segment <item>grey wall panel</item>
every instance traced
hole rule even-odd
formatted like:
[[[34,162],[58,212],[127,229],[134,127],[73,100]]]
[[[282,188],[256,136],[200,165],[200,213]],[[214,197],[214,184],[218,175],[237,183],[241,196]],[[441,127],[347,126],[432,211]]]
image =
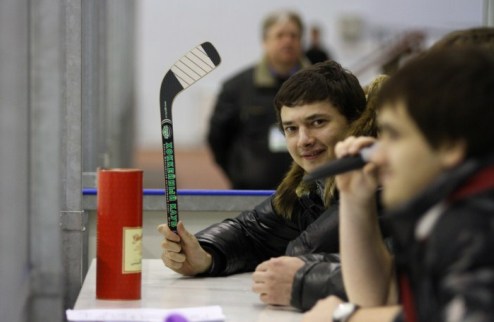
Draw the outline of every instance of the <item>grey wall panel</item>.
[[[28,22],[29,2],[25,0],[6,0],[0,2],[0,60],[0,210],[0,315],[2,321],[26,321],[25,314],[30,292],[29,239],[29,153],[29,63],[28,59],[29,47],[28,41],[29,37]]]

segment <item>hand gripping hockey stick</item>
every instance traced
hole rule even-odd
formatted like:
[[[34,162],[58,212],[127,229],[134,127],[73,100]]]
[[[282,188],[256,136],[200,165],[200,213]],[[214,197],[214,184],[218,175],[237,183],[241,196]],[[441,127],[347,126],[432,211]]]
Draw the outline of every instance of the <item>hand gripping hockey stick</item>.
[[[176,182],[175,159],[173,135],[172,108],[172,103],[175,97],[183,90],[187,88],[209,73],[219,65],[221,58],[213,45],[208,42],[204,42],[191,50],[177,61],[165,75],[161,85],[160,94],[161,129],[163,149],[165,190],[165,195],[167,214],[167,220],[168,226],[172,231],[176,231],[176,227],[179,219],[177,195]]]

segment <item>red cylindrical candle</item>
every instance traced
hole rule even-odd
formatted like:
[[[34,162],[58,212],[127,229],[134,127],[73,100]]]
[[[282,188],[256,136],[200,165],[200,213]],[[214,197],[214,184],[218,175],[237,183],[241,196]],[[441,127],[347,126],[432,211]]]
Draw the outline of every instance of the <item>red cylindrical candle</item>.
[[[142,170],[136,169],[99,169],[98,174],[97,220],[97,245],[96,298],[101,299],[136,300],[141,299],[141,272],[142,250]]]

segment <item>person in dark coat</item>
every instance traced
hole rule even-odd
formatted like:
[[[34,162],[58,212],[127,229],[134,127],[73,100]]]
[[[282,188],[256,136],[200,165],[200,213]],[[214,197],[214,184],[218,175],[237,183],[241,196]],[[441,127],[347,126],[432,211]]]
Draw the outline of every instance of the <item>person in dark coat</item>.
[[[263,47],[264,53],[260,61],[242,71],[225,81],[217,98],[216,104],[210,118],[207,140],[215,161],[229,180],[232,189],[258,189],[275,190],[290,167],[291,160],[282,136],[277,129],[275,112],[273,108],[273,99],[283,82],[291,75],[303,67],[311,64],[303,55],[301,45],[301,39],[303,31],[303,22],[297,13],[289,11],[276,11],[267,16],[263,24],[262,31]]]
[[[222,276],[243,272],[256,271],[253,275],[253,290],[260,294],[260,300],[268,304],[290,305],[306,311],[319,299],[330,294],[345,295],[339,270],[338,219],[338,195],[332,178],[314,183],[303,183],[302,178],[306,172],[310,171],[334,158],[333,148],[337,141],[344,138],[365,110],[366,102],[364,92],[356,77],[332,60],[303,69],[292,76],[284,84],[275,98],[275,104],[280,126],[286,138],[288,149],[294,160],[291,169],[273,195],[251,210],[243,212],[236,217],[213,225],[192,236],[180,221],[176,235],[165,224],[158,228],[164,235],[162,259],[166,266],[182,274],[190,276]],[[360,134],[375,135],[375,130],[367,129]],[[268,283],[264,282],[268,276],[276,276]]]
[[[313,64],[320,62],[323,62],[327,60],[332,59],[332,56],[328,50],[324,48],[321,39],[321,30],[319,26],[315,25],[310,28],[310,41],[309,46],[305,52],[305,56],[309,59],[309,61]]]
[[[492,51],[478,46],[437,47],[410,61],[388,80],[382,89],[377,121],[381,130],[377,147],[369,162],[362,170],[335,176],[340,194],[340,237],[343,277],[350,302],[346,303],[334,296],[321,301],[304,317],[304,321],[346,321],[351,322],[366,321],[474,321],[483,322],[494,321],[494,187],[494,90],[494,58]],[[387,210],[383,217],[390,229],[393,243],[392,252],[385,245],[379,231],[373,194],[378,184],[382,185],[382,202]],[[346,157],[375,142],[375,138],[353,137],[337,144],[335,151],[338,157]]]

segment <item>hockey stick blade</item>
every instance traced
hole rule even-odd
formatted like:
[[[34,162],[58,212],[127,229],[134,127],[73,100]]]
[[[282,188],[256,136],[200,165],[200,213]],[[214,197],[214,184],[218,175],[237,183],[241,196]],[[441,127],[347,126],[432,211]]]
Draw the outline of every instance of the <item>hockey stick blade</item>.
[[[177,180],[176,176],[172,113],[172,104],[175,97],[183,90],[187,88],[208,74],[218,66],[221,61],[219,54],[213,45],[208,42],[204,42],[191,50],[177,61],[165,75],[161,84],[160,95],[161,134],[163,146],[164,174],[165,188],[165,197],[168,227],[175,232],[179,217],[176,184]]]

